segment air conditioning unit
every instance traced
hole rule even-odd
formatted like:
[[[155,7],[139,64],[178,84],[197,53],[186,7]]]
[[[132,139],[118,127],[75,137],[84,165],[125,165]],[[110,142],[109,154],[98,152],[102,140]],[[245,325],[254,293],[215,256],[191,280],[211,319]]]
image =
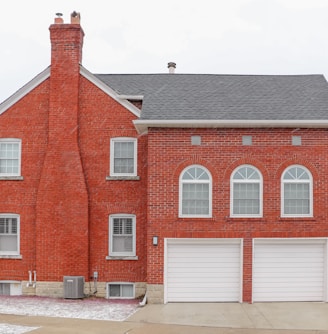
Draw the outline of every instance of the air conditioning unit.
[[[84,298],[84,277],[82,276],[64,276],[64,298],[67,299],[80,299]]]

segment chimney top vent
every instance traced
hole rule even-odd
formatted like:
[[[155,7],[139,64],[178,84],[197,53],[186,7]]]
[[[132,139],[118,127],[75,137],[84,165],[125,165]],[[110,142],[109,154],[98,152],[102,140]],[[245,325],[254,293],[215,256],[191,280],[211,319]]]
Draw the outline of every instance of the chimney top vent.
[[[79,13],[75,11],[74,10],[71,14],[71,24],[80,24],[80,13]]]
[[[174,74],[175,72],[176,67],[176,63],[174,62],[169,62],[168,65],[169,72],[170,74]]]
[[[54,21],[55,24],[60,24],[64,23],[63,18],[62,19],[63,14],[58,12],[57,14],[56,12],[56,17]]]

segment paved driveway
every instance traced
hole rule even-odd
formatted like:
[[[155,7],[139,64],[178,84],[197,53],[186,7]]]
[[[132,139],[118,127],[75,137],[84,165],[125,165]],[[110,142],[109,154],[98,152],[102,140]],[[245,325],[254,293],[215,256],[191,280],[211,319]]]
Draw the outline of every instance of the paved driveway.
[[[262,303],[250,304],[228,303],[174,303],[163,305],[147,305],[141,308],[136,301],[123,302],[100,299],[69,300],[32,297],[8,297],[0,296],[0,333],[11,334],[36,333],[41,334],[59,333],[100,334],[104,333],[119,334],[163,334],[167,333],[174,334],[263,334],[314,334],[323,333],[328,334],[328,303]]]
[[[227,328],[266,329],[307,330],[317,330],[328,331],[328,303],[260,303],[250,304],[228,303],[172,303],[164,305],[148,305],[138,311],[128,318],[128,321],[154,323],[216,327]]]

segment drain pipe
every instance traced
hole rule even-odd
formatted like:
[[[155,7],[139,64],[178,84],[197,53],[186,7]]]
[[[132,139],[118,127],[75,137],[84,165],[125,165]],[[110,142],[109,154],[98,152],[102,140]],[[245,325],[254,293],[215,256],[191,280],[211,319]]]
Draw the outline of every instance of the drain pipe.
[[[36,271],[33,271],[34,275],[33,289],[34,288],[36,287]]]
[[[139,304],[139,306],[143,307],[144,306],[146,305],[147,301],[147,292],[146,292],[143,299]]]
[[[29,279],[29,280],[27,284],[26,283],[26,287],[29,287],[33,285],[32,280],[32,271],[30,270],[28,271]]]

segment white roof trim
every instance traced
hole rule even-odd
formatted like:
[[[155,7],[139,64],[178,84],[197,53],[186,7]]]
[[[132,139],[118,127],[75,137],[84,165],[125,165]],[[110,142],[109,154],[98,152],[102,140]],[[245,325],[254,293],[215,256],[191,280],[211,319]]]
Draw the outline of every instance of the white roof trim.
[[[118,94],[111,88],[82,66],[80,66],[80,74],[82,75],[100,89],[131,112],[136,116],[139,118],[140,116],[140,110],[127,100],[127,97],[132,100],[131,96],[123,95],[122,96]]]
[[[120,94],[122,95],[118,95],[120,99],[124,99],[136,101],[142,101],[144,97],[143,95],[126,95]]]
[[[284,128],[282,127],[291,128],[328,128],[328,119],[326,120],[134,120],[133,122],[136,128],[139,133],[146,133],[150,127],[181,128]]]
[[[0,105],[0,115],[3,113],[22,98],[44,81],[50,77],[50,67],[49,67],[40,73],[25,85],[22,87],[7,99],[3,102]]]

